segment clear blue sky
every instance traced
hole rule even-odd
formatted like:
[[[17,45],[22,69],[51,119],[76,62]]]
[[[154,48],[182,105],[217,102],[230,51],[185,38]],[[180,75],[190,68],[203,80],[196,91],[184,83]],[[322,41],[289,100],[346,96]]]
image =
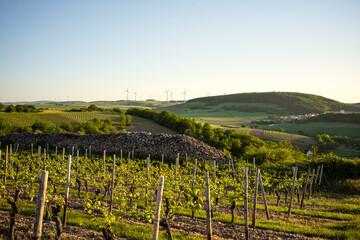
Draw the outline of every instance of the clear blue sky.
[[[186,99],[203,96],[247,92],[286,91],[310,93],[349,103],[360,102],[360,0],[307,0],[219,1],[203,0],[153,1],[149,0],[107,1],[78,0],[74,1],[2,0],[0,4],[0,102],[43,100],[113,100],[126,99],[126,88],[130,91],[129,98],[134,99],[136,90],[138,100],[152,98],[166,101],[166,90],[173,92],[173,99],[183,99],[184,88],[187,92]]]

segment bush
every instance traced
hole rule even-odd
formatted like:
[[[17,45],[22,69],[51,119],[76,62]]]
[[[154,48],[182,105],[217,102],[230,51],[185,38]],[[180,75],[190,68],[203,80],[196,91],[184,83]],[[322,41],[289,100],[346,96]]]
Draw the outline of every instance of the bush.
[[[347,179],[341,181],[336,184],[336,190],[343,193],[352,194],[360,194],[360,179]]]

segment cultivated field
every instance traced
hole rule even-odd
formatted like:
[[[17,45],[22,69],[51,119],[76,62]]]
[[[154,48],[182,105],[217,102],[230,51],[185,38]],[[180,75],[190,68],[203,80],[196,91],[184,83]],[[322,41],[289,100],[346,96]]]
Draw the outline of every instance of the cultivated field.
[[[44,112],[36,113],[8,113],[0,112],[0,117],[13,124],[19,126],[23,127],[31,125],[37,120],[43,120],[52,122],[56,124],[61,124],[64,120],[72,123],[84,123],[95,118],[97,118],[101,120],[110,119],[115,122],[119,122],[119,114],[115,113],[107,112],[77,112],[54,110],[45,110]]]
[[[343,136],[347,136],[350,138],[360,138],[360,124],[353,123],[331,122],[310,122],[308,123],[298,123],[300,124],[293,123],[289,123],[279,124],[274,126],[270,126],[260,125],[261,128],[268,130],[275,130],[281,128],[288,132],[297,134],[299,131],[303,131],[305,135],[314,136],[319,133],[323,133],[331,135]]]
[[[176,132],[168,128],[162,126],[154,122],[147,119],[134,116],[133,119],[131,126],[127,127],[125,130],[128,132],[149,132],[155,134],[163,133],[170,134],[176,134]]]

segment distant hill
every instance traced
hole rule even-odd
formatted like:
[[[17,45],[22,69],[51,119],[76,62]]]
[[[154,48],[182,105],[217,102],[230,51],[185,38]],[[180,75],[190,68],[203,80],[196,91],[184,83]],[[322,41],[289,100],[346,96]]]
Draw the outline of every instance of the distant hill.
[[[347,104],[316,95],[292,92],[265,92],[263,93],[246,93],[207,97],[198,98],[187,101],[191,108],[204,109],[216,107],[225,110],[232,110],[246,112],[265,112],[271,114],[295,114],[318,113],[323,113],[329,111],[338,111],[342,110],[360,112],[360,106],[353,104]]]

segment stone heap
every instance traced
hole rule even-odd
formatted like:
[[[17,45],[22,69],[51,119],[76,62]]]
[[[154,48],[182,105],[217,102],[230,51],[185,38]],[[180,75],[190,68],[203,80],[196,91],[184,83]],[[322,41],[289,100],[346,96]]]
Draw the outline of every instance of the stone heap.
[[[0,141],[10,140],[15,145],[19,144],[20,148],[30,147],[32,143],[34,147],[39,146],[45,147],[47,144],[51,147],[65,148],[69,151],[73,147],[82,151],[91,147],[92,152],[101,152],[105,150],[109,153],[119,153],[120,149],[125,153],[134,150],[136,155],[144,155],[159,156],[163,155],[166,157],[175,158],[178,153],[182,156],[186,156],[203,160],[215,160],[219,162],[228,161],[229,157],[222,152],[192,137],[184,135],[156,134],[141,132],[133,132],[131,133],[108,134],[90,135],[84,135],[69,133],[50,134],[42,133],[19,133],[0,136]]]

